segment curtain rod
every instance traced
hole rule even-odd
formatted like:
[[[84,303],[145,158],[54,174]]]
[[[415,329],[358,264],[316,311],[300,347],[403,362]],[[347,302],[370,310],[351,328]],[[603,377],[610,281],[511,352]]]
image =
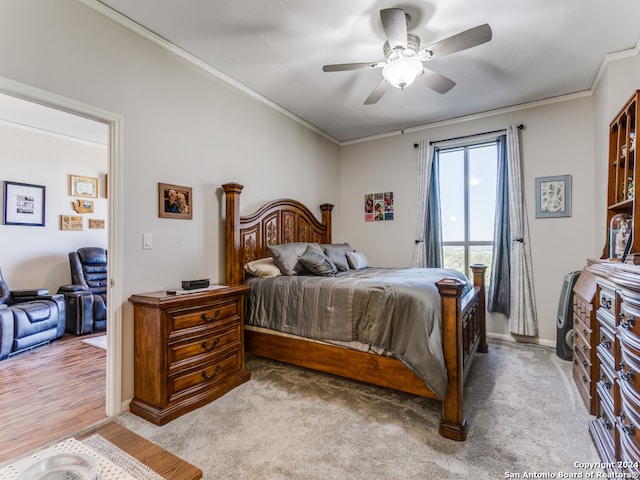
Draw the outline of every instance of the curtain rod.
[[[499,129],[496,130],[479,133],[467,135],[455,137],[439,140],[429,142],[430,145],[443,142],[461,139],[468,138],[476,136],[486,135],[494,133],[504,132],[507,129]],[[523,124],[520,124],[516,127],[521,130],[525,127]],[[418,148],[419,144],[414,142],[414,148]]]

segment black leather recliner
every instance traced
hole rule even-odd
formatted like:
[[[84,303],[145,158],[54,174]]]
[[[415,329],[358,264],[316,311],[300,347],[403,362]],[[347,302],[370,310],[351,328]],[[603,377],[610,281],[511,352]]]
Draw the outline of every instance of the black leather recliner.
[[[58,339],[64,335],[65,329],[65,304],[63,295],[50,295],[48,289],[29,289],[9,290],[0,270],[0,359],[4,359],[11,354]]]
[[[99,247],[85,247],[69,253],[72,284],[61,286],[57,292],[64,295],[66,306],[66,332],[77,335],[81,335],[105,331],[107,320],[107,284],[108,280],[107,267],[107,251]]]

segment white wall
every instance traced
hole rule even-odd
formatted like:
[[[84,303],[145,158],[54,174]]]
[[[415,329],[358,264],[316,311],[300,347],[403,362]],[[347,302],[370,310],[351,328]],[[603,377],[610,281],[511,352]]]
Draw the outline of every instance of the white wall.
[[[0,241],[2,245],[0,256],[0,267],[10,289],[47,287],[51,293],[55,293],[59,286],[71,282],[68,252],[84,246],[107,247],[107,200],[105,196],[104,181],[108,164],[107,147],[5,122],[0,122],[0,150],[1,180],[45,186],[45,226],[0,225]],[[72,208],[72,202],[81,198],[70,196],[70,174],[98,178],[98,198],[88,199],[94,202],[94,212],[80,215]],[[83,231],[61,231],[60,224],[60,215],[83,216]],[[89,229],[89,219],[102,219],[105,224],[105,229]]]
[[[341,239],[364,251],[372,264],[382,266],[411,266],[414,236],[417,152],[412,145],[422,139],[436,140],[499,129],[513,123],[522,123],[527,127],[521,134],[521,153],[523,161],[523,181],[529,221],[539,326],[539,341],[555,346],[557,309],[561,285],[565,274],[583,268],[587,257],[599,256],[600,251],[594,248],[593,194],[594,174],[592,101],[590,96],[575,95],[562,102],[537,104],[525,109],[492,115],[483,118],[365,142],[343,147],[341,151],[341,202],[343,213],[341,217]],[[573,187],[572,216],[568,218],[535,219],[535,178],[538,177],[571,174]],[[393,191],[395,207],[394,221],[376,222],[364,222],[362,212],[363,196],[366,192]],[[495,334],[508,335],[508,325],[503,315],[489,315],[488,331]]]
[[[233,181],[246,185],[241,201],[243,212],[247,213],[268,199],[287,196],[298,198],[312,207],[339,197],[339,147],[313,132],[90,8],[72,0],[45,2],[34,0],[3,0],[0,6],[0,76],[58,94],[123,116],[123,198],[116,201],[124,202],[123,241],[123,293],[125,299],[134,293],[177,287],[181,280],[206,277],[216,282],[224,279],[224,257],[221,184]],[[193,221],[158,218],[157,182],[185,185],[193,188]],[[123,400],[133,396],[132,307],[125,301],[109,308],[123,308]],[[153,250],[142,250],[142,233],[153,234]]]

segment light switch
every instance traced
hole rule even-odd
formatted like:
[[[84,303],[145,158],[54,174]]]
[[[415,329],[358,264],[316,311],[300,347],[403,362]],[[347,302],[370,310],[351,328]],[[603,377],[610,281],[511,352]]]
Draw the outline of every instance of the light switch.
[[[152,249],[152,234],[148,233],[144,233],[143,236],[143,249]]]

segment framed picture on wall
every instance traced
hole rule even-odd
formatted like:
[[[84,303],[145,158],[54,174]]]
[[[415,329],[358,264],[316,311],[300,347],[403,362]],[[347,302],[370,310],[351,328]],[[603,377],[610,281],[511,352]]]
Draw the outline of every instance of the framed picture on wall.
[[[158,183],[158,187],[159,217],[164,218],[192,219],[192,188],[184,186],[161,183]]]
[[[4,209],[3,224],[8,225],[41,226],[45,226],[45,206],[46,186],[14,182],[4,181]]]
[[[540,177],[535,179],[536,218],[544,218],[567,217],[571,216],[571,175],[558,176]]]
[[[93,177],[89,177],[74,175],[70,175],[70,195],[75,196],[97,198],[98,194],[98,179]]]

